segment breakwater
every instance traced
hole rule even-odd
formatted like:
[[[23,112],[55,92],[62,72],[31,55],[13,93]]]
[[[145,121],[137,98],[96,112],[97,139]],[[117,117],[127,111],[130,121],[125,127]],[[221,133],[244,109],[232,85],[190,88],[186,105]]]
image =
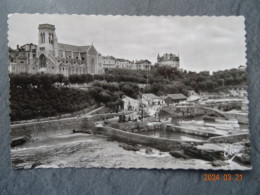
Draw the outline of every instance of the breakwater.
[[[101,126],[97,126],[95,130],[96,132],[107,136],[112,138],[113,139],[131,144],[140,144],[152,147],[158,149],[162,151],[168,151],[177,150],[181,149],[183,145],[188,144],[198,145],[207,142],[201,141],[187,141],[162,138],[157,138],[149,136],[128,132],[113,128],[109,127]]]
[[[222,136],[214,137],[209,138],[209,142],[216,143],[233,143],[241,141],[249,141],[249,132],[247,133],[242,133],[231,135]]]
[[[70,133],[74,129],[79,129],[84,128],[84,124],[85,124],[87,120],[83,118],[65,118],[67,119],[52,120],[48,121],[32,122],[28,123],[18,124],[11,125],[11,133],[10,131],[11,138],[16,138],[22,136],[33,138],[44,137],[49,137],[56,134],[66,134]]]
[[[195,129],[193,129],[177,126],[172,124],[168,124],[166,128],[168,130],[181,132],[189,134],[197,135],[207,137],[216,136],[220,136],[221,134],[216,133],[212,132],[199,130]]]
[[[62,134],[67,134],[72,133],[73,130],[86,130],[93,129],[96,121],[102,121],[106,119],[115,117],[123,113],[106,113],[102,114],[90,115],[86,116],[58,119],[41,121],[25,122],[18,124],[12,124],[11,127],[11,133],[10,131],[11,138],[15,138],[23,136],[25,137],[36,138],[41,137],[41,138],[45,137],[49,137],[53,135]]]

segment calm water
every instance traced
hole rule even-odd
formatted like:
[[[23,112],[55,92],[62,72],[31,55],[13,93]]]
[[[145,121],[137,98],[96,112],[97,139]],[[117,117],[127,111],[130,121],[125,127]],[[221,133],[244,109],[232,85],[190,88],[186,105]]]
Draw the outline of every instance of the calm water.
[[[149,131],[141,132],[137,133],[140,134],[154,137],[165,138],[171,139],[184,140],[188,141],[195,140],[206,140],[209,138],[193,135],[184,133],[176,132],[161,130],[156,130],[154,131]]]

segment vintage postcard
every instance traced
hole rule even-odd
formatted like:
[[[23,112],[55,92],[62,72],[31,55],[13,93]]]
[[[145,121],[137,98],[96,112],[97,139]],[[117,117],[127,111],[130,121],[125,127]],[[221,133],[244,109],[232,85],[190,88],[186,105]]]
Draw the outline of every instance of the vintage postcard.
[[[247,170],[251,169],[250,154],[246,65],[246,49],[244,16],[223,17],[137,16],[30,14],[10,14],[8,22],[10,89],[11,151],[12,167],[16,169],[80,167],[182,169]]]

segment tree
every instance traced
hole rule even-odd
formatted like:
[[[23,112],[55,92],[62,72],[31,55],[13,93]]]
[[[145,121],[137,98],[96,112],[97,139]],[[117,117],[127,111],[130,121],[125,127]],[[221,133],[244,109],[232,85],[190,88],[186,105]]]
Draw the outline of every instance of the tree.
[[[157,75],[160,75],[164,77],[168,80],[174,80],[174,73],[177,72],[176,68],[173,68],[169,66],[162,66],[158,68],[157,69],[156,71]]]
[[[94,78],[93,75],[89,74],[87,74],[86,77],[86,82],[88,83],[93,82]]]
[[[137,98],[137,95],[133,88],[134,87],[129,86],[131,85],[126,84],[121,88],[122,92],[123,92],[128,96],[135,98]]]

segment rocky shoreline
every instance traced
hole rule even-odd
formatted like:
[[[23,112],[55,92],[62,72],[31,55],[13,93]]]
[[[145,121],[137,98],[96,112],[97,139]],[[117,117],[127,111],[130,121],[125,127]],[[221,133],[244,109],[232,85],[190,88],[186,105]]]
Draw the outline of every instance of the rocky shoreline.
[[[225,166],[229,164],[228,161],[231,160],[243,166],[251,167],[250,166],[250,149],[249,144],[241,142],[236,144],[239,149],[234,152],[235,153],[229,154],[226,148],[228,147],[232,147],[232,146],[224,144],[218,144],[208,143],[201,145],[183,144],[181,149],[174,149],[170,151],[168,151],[169,153],[172,157],[187,160],[194,159],[198,159],[207,161],[211,162],[212,166],[217,167]],[[146,154],[152,154],[153,148],[146,146],[138,144],[125,143],[119,142],[118,146],[128,151],[133,151],[135,152],[144,149]],[[108,141],[115,141],[112,139],[108,139]]]

